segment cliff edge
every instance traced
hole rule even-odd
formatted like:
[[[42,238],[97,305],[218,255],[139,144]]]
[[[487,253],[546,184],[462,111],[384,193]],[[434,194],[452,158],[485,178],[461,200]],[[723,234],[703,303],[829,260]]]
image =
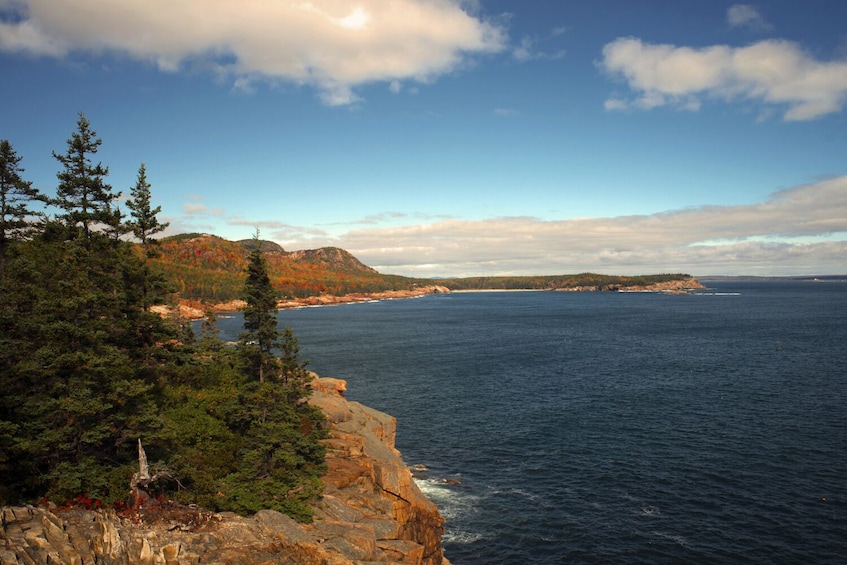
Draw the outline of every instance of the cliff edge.
[[[119,515],[113,511],[47,506],[4,507],[0,513],[0,565],[35,564],[89,564],[118,565],[257,564],[336,565],[375,563],[395,563],[429,565],[447,564],[441,545],[444,521],[435,505],[421,493],[395,446],[396,418],[344,398],[346,381],[330,378],[315,378],[309,402],[324,409],[330,426],[324,496],[316,503],[314,523],[303,525],[276,511],[264,510],[249,518],[229,513],[217,514],[190,508],[163,507],[140,510],[130,515]]]

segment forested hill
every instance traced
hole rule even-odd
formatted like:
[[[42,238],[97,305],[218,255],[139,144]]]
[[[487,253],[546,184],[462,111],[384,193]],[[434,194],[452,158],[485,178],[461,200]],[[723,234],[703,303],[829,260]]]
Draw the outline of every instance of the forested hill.
[[[342,295],[352,293],[367,293],[411,289],[419,283],[416,279],[380,274],[362,263],[347,251],[334,247],[288,252],[276,243],[261,240],[257,242],[265,255],[272,284],[279,291],[281,296],[294,298],[326,294]],[[175,286],[180,297],[207,302],[223,302],[240,298],[248,254],[257,245],[254,240],[229,241],[214,235],[193,233],[164,238],[159,241],[158,254],[151,262],[160,267]]]
[[[341,296],[353,293],[376,293],[394,290],[407,290],[436,284],[454,290],[525,289],[602,291],[649,287],[675,281],[691,280],[688,274],[669,274],[634,276],[620,276],[585,273],[571,275],[480,277],[432,280],[381,274],[362,263],[346,250],[332,247],[301,251],[287,251],[274,242],[259,240],[258,244],[265,255],[272,284],[283,298],[301,298],[325,294]],[[163,238],[158,245],[159,254],[150,261],[160,267],[175,286],[180,298],[205,302],[225,302],[240,298],[244,280],[248,254],[258,243],[253,240],[229,241],[214,235],[193,233]]]

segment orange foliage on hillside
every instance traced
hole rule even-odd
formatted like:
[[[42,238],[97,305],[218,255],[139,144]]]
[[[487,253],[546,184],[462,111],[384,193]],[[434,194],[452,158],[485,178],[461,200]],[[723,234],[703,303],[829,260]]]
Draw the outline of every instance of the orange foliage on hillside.
[[[152,265],[161,269],[173,284],[180,298],[198,300],[205,302],[223,302],[239,298],[242,290],[249,250],[244,243],[230,241],[208,234],[186,234],[162,239],[157,247],[159,255],[151,260]],[[411,289],[420,283],[416,279],[380,274],[366,268],[353,269],[350,265],[359,263],[345,252],[346,262],[311,261],[308,255],[287,253],[280,249],[264,251],[272,284],[279,290],[281,298],[297,298],[323,294],[344,295],[350,293],[365,293],[392,290]]]

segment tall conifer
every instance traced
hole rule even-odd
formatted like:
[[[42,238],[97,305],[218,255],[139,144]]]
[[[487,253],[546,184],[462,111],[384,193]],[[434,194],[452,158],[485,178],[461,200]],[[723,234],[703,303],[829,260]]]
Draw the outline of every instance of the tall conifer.
[[[150,255],[150,245],[153,241],[151,237],[167,228],[169,223],[159,223],[157,216],[161,211],[161,206],[151,208],[151,186],[147,180],[146,171],[146,166],[143,162],[139,168],[136,184],[131,189],[131,198],[126,202],[132,218],[129,224],[133,233],[141,242],[146,254]]]
[[[247,356],[252,371],[256,369],[260,382],[264,381],[265,374],[273,367],[278,365],[276,357],[272,353],[272,349],[276,347],[280,334],[277,328],[277,293],[270,281],[258,231],[254,237],[254,246],[248,258],[247,277],[244,287],[244,298],[246,305],[243,310],[245,332],[241,334],[241,342]]]
[[[65,212],[61,217],[67,226],[73,229],[82,226],[84,239],[90,239],[93,228],[99,224],[116,228],[121,219],[120,215],[115,213],[113,203],[120,196],[120,192],[114,192],[104,179],[108,174],[108,167],[104,167],[101,163],[93,164],[93,158],[102,143],[84,115],[80,112],[77,124],[77,130],[67,142],[67,150],[63,155],[53,151],[53,156],[62,164],[63,170],[56,174],[60,182],[57,188],[57,195],[53,203]]]

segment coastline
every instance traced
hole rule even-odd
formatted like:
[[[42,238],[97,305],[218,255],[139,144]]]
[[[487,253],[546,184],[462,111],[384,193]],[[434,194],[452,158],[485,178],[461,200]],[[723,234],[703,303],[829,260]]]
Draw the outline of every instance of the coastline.
[[[370,293],[352,293],[341,296],[326,294],[315,296],[278,300],[277,305],[278,310],[288,310],[309,307],[328,306],[422,297],[431,294],[468,293],[542,292],[659,292],[671,294],[686,294],[692,291],[706,288],[696,277],[686,279],[645,285],[622,286],[617,284],[602,286],[583,286],[549,289],[469,289],[453,290],[441,285],[429,285],[410,290],[399,290]],[[208,308],[217,313],[228,313],[240,311],[246,303],[240,299],[211,305],[204,305],[198,301],[180,299],[178,305],[178,316],[191,320],[203,319]],[[173,316],[172,308],[165,305],[155,305],[150,310],[164,316]]]

